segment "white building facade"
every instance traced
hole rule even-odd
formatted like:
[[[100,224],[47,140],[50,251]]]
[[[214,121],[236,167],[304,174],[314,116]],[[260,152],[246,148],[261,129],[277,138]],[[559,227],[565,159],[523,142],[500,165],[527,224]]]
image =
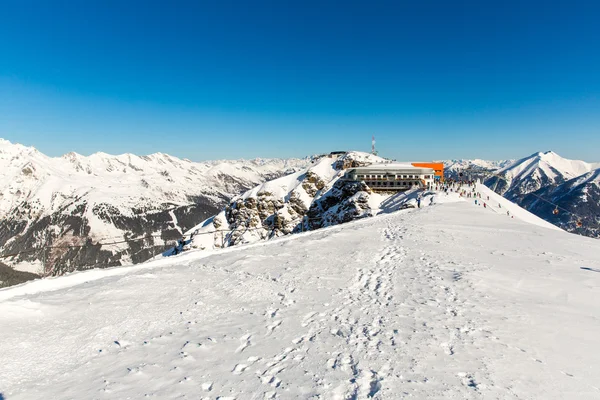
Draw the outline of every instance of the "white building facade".
[[[391,164],[373,164],[368,166],[352,168],[347,171],[345,175],[345,179],[365,182],[372,190],[406,190],[418,187],[425,188],[433,186],[435,171],[431,168],[425,168],[415,167],[409,164]]]

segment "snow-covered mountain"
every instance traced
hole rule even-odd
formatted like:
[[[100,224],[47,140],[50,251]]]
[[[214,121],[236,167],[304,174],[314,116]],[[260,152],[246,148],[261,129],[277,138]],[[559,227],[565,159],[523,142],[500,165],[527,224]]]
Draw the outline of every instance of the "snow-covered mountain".
[[[335,399],[597,399],[600,364],[600,304],[597,300],[600,271],[600,241],[538,226],[477,205],[450,192],[443,204],[408,210],[261,243],[215,251],[195,251],[131,267],[86,271],[0,290],[0,378],[0,396],[8,400],[51,399]]]
[[[545,187],[559,185],[571,179],[579,176],[600,167],[600,163],[595,164],[577,160],[572,160],[566,159],[551,151],[535,153],[529,156],[511,163],[504,167],[494,171],[494,176],[490,177],[485,181],[486,185],[510,200],[517,201],[525,195]]]
[[[486,173],[498,170],[514,162],[514,160],[504,160],[496,161],[476,159],[469,160],[463,159],[456,160],[441,160],[444,164],[444,173],[446,178],[455,179],[460,179],[459,173],[463,173],[464,177],[474,180],[484,177]]]
[[[185,231],[221,209],[231,197],[263,182],[294,172],[310,163],[309,159],[257,159],[253,160],[194,162],[160,153],[144,156],[126,154],[113,156],[99,152],[88,157],[73,153],[56,158],[48,157],[33,148],[0,140],[0,254],[9,254],[49,246],[55,247],[45,252],[35,251],[2,260],[7,264],[22,270],[48,275],[57,275],[65,272],[97,266],[113,266],[144,261],[162,250]],[[110,246],[99,246],[99,242],[120,242]],[[80,247],[61,248],[67,245]],[[145,237],[144,241],[134,240]]]

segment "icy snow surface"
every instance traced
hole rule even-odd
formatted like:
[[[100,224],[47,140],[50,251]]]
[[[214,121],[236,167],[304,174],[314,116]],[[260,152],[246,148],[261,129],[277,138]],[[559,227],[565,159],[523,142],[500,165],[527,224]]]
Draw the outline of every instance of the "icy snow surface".
[[[131,267],[84,272],[0,290],[0,393],[7,399],[64,399],[185,398],[232,399],[295,398],[350,399],[445,398],[468,399],[600,399],[600,303],[600,241],[537,226],[449,196],[431,207],[403,211],[263,243],[212,252],[191,251],[175,257]]]

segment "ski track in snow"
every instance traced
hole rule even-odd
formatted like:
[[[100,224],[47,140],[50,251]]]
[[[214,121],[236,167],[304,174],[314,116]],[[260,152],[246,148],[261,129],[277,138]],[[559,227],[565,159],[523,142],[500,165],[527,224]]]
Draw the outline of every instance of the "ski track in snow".
[[[600,368],[598,341],[594,336],[600,326],[587,297],[599,290],[594,275],[567,266],[574,262],[593,266],[600,245],[592,240],[526,224],[463,202],[379,217],[268,244],[197,259],[190,257],[173,261],[175,266],[155,267],[63,289],[17,297],[0,302],[4,338],[0,343],[0,391],[8,400],[43,398],[143,398],[274,399],[298,398],[345,399],[448,398],[473,399],[600,398],[593,368]],[[547,242],[557,243],[556,253],[539,253]],[[556,323],[571,323],[572,332],[558,329]],[[511,233],[504,240],[500,232]]]

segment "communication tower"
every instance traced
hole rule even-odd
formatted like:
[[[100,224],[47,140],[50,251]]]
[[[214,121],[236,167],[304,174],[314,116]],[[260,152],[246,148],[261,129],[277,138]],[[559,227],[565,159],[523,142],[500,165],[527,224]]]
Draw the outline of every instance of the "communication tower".
[[[375,148],[375,138],[373,134],[372,139],[372,151],[371,151],[373,155],[377,155],[377,152]]]

